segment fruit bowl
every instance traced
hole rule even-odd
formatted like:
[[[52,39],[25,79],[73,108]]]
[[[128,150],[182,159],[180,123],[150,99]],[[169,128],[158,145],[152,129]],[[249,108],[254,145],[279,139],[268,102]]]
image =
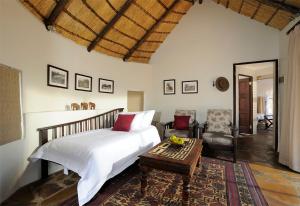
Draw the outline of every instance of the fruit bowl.
[[[184,146],[185,142],[184,138],[178,137],[177,137],[174,135],[169,138],[169,139],[172,145],[180,146]]]

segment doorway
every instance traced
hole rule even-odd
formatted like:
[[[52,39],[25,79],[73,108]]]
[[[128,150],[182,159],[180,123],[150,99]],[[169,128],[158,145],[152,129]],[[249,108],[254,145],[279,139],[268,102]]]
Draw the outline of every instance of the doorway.
[[[127,94],[127,108],[128,112],[144,111],[144,92],[142,91],[128,91]]]
[[[269,135],[273,136],[273,143],[272,147],[276,153],[278,149],[278,60],[264,60],[266,61],[261,61],[237,63],[233,65],[233,84],[234,102],[233,100],[234,113],[233,120],[235,125],[239,127],[240,137],[244,135],[260,135],[259,131],[264,133],[269,132]],[[271,93],[268,89],[266,89],[271,87]]]

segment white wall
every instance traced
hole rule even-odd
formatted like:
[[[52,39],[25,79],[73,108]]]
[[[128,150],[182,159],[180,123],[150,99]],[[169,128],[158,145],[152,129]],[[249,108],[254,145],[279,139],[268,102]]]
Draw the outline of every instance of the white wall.
[[[196,109],[198,113],[197,119],[203,122],[206,118],[206,113],[208,108],[233,108],[233,90],[232,86],[233,72],[233,63],[271,59],[277,59],[279,56],[279,31],[250,19],[250,18],[242,16],[211,1],[205,0],[202,5],[196,4],[194,5],[154,55],[151,61],[154,71],[154,102],[155,108],[162,111],[162,121],[171,120],[176,108],[183,108]],[[181,80],[199,80],[199,94],[181,94]],[[222,93],[212,86],[214,80],[220,76],[227,77],[230,83],[230,89],[226,92]],[[162,80],[176,78],[176,95],[163,95]]]
[[[119,107],[127,107],[127,89],[132,91],[139,90],[145,92],[145,109],[150,108],[150,103],[149,94],[152,87],[151,82],[152,73],[151,65],[122,62],[122,60],[111,57],[94,52],[88,53],[86,49],[65,38],[58,34],[46,31],[45,26],[16,0],[0,0],[0,63],[5,64],[18,69],[22,71],[22,78],[23,108],[25,123],[25,128],[28,128],[22,140],[0,146],[0,202],[6,198],[19,186],[36,179],[38,175],[31,175],[38,173],[37,169],[28,165],[27,159],[29,155],[38,145],[36,128],[76,118],[80,119],[88,115],[96,114],[92,112],[68,112],[56,113],[64,109],[66,104],[73,102],[91,101],[96,103],[97,109],[101,111]],[[69,89],[61,89],[47,86],[47,64],[52,64],[67,70],[69,70]],[[93,92],[74,91],[74,74],[76,72],[91,76],[93,77]],[[115,94],[102,94],[98,93],[98,79],[99,77],[115,80]],[[53,118],[48,121],[45,119],[52,115]],[[55,113],[42,113],[46,111],[51,111]],[[40,122],[36,119],[40,113]]]

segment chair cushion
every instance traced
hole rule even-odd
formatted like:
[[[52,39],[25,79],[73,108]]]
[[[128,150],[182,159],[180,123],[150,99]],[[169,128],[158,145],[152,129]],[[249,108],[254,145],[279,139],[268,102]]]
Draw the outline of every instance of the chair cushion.
[[[229,146],[233,146],[232,140],[233,138],[233,136],[218,132],[210,132],[212,133],[207,132],[209,133],[204,133],[202,137],[203,138],[203,142],[208,144],[211,145],[216,145]]]
[[[174,115],[174,129],[181,130],[188,130],[189,128],[189,122],[190,116],[178,116]]]
[[[195,121],[196,117],[196,110],[177,110],[179,109],[176,110],[174,115],[179,116],[190,116],[190,118],[189,123],[191,124]]]
[[[173,135],[180,137],[183,137],[188,138],[189,136],[189,130],[182,130],[170,129],[166,129],[165,132],[165,137],[168,138]]]
[[[227,134],[231,134],[231,130],[230,126],[232,118],[232,114],[231,110],[217,109],[210,109],[209,111],[208,109],[207,119],[207,123],[208,127],[207,131],[210,132],[219,132]]]

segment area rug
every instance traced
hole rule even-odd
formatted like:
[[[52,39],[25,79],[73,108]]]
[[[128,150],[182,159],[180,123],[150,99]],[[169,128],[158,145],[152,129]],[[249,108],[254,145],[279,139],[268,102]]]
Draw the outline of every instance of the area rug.
[[[205,205],[221,205],[240,206],[252,205],[263,206],[268,205],[256,182],[248,164],[244,162],[240,162],[235,164],[227,161],[223,161],[209,158],[203,158],[201,167],[195,173],[191,182],[190,205],[200,206]],[[103,194],[100,192],[86,205],[93,206],[103,205],[108,206],[131,206],[135,205],[142,206],[156,206],[160,205],[175,206],[181,205],[182,181],[180,175],[157,170],[153,170],[149,173],[148,180],[148,184],[146,196],[143,199],[140,194],[140,182],[138,173],[130,174],[123,178],[121,185],[116,184],[111,188]],[[78,205],[76,196],[63,203],[64,206],[74,205]]]

